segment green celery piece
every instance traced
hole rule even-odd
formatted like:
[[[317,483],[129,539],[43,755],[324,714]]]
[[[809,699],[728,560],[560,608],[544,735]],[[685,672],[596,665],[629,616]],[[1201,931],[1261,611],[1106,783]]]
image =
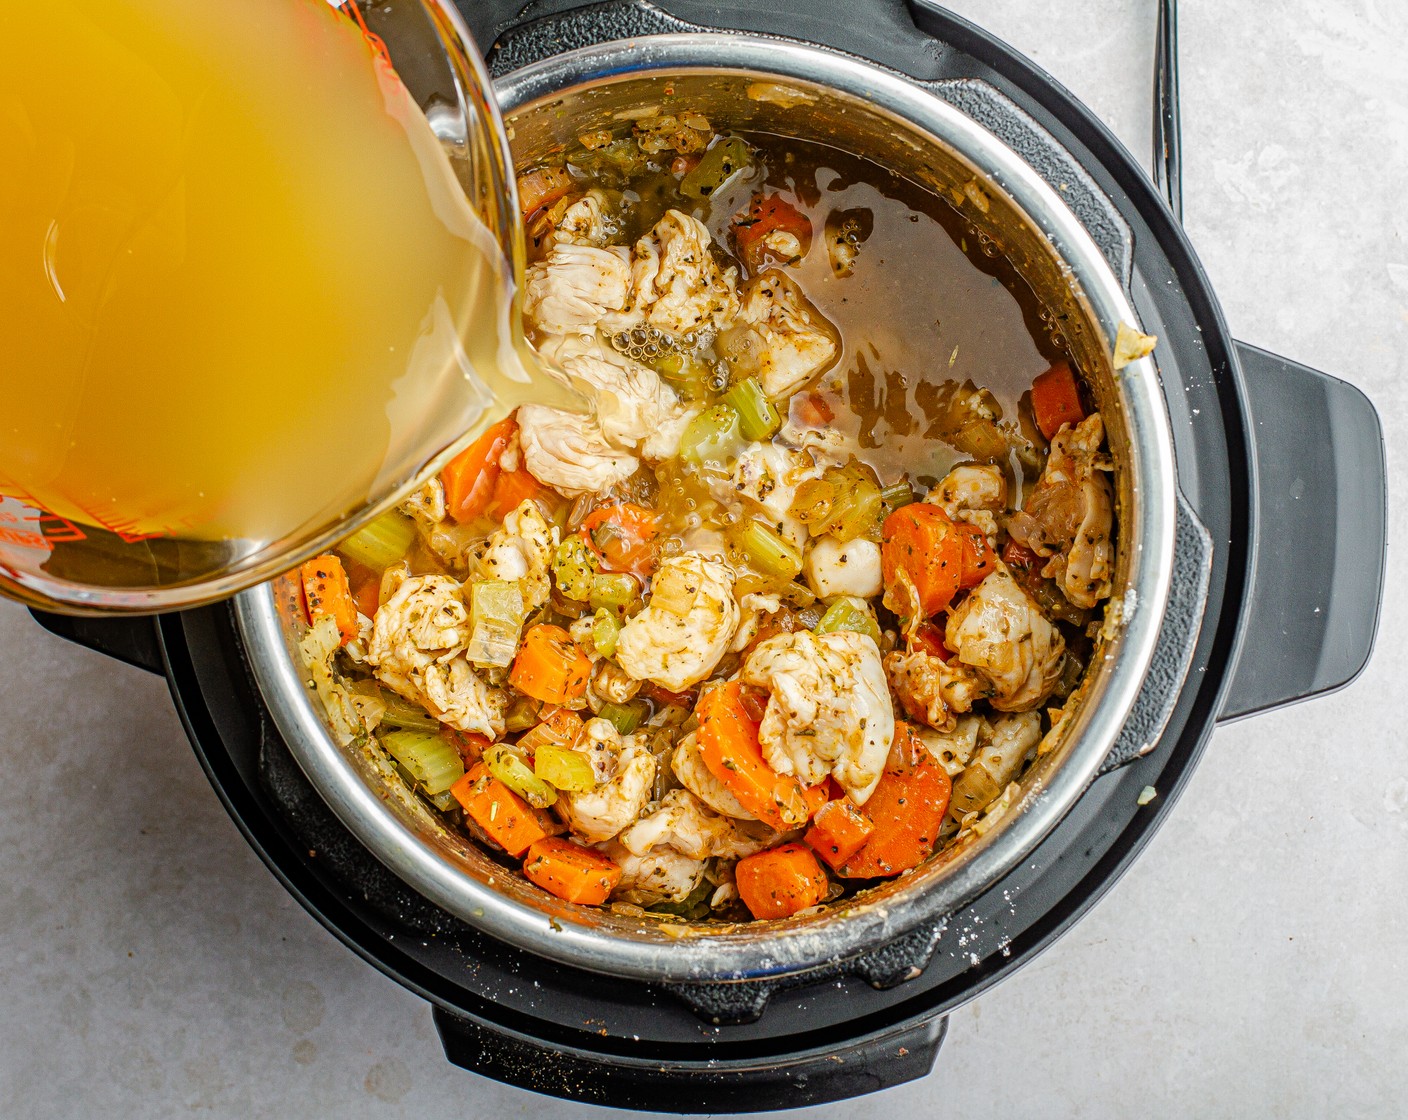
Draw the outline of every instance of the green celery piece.
[[[767,397],[756,379],[748,378],[735,385],[722,399],[723,403],[733,408],[738,413],[741,433],[750,441],[761,441],[769,438],[780,429],[782,421],[777,409]]]
[[[375,571],[382,571],[404,557],[415,541],[416,531],[414,523],[394,509],[381,515],[341,542],[338,549],[343,555]]]
[[[463,761],[457,749],[441,735],[422,731],[403,730],[385,733],[380,738],[382,745],[415,779],[417,784],[428,794],[434,796],[446,791],[465,774]]]

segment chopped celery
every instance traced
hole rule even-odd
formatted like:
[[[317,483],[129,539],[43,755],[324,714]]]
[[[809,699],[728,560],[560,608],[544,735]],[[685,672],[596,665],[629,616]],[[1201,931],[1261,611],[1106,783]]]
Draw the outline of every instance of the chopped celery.
[[[552,565],[553,576],[558,590],[566,599],[578,602],[586,602],[591,592],[592,578],[596,571],[597,562],[579,533],[572,533],[558,547]]]
[[[781,426],[781,418],[777,409],[764,393],[758,381],[751,377],[739,382],[721,399],[738,413],[741,433],[749,440],[758,441],[770,438]]]
[[[825,518],[811,526],[813,535],[831,535],[843,541],[863,537],[878,539],[880,524],[885,514],[880,487],[854,459],[845,468],[830,468],[823,477],[834,486],[835,499]]]
[[[468,660],[479,666],[506,667],[511,664],[517,649],[525,612],[525,606],[521,589],[516,582],[497,580],[482,580],[471,586],[471,634],[467,649]]]
[[[431,803],[442,812],[460,808],[459,802],[449,790],[437,794],[431,795],[427,795]]]
[[[386,708],[381,721],[383,725],[410,730],[427,731],[437,731],[441,723],[419,706],[393,693],[383,692],[382,697]]]
[[[677,902],[667,900],[655,903],[648,908],[650,912],[668,914],[694,920],[704,917],[709,911],[708,901],[717,888],[705,878],[686,896]]]
[[[1007,438],[997,423],[989,419],[979,419],[965,425],[951,436],[946,437],[949,443],[959,451],[983,462],[996,462],[1005,459],[1010,450]]]
[[[622,626],[616,615],[605,608],[596,610],[591,631],[593,644],[599,656],[608,658],[614,655]]]
[[[801,483],[798,487],[788,513],[809,525],[820,523],[828,516],[836,499],[837,493],[836,486],[831,482],[824,479],[809,479]]]
[[[544,782],[563,792],[586,792],[596,787],[595,775],[590,762],[585,754],[566,747],[544,744],[537,749],[534,758],[534,774]]]
[[[700,467],[708,464],[724,466],[738,454],[744,443],[738,413],[726,405],[719,404],[705,410],[693,419],[686,428],[681,439],[680,457]]]
[[[704,154],[697,165],[680,179],[679,190],[683,195],[693,198],[706,198],[714,193],[735,175],[749,166],[751,157],[748,144],[739,136],[720,137]]]
[[[393,509],[373,520],[340,544],[338,549],[343,555],[376,571],[381,571],[400,560],[410,549],[416,537],[415,525],[410,519]]]
[[[898,482],[881,490],[881,499],[888,513],[917,501],[908,479],[903,479]]]
[[[702,400],[708,395],[712,374],[709,366],[697,358],[674,351],[665,354],[655,361],[654,368],[681,399],[688,401]]]
[[[641,585],[628,573],[599,573],[592,578],[588,598],[589,605],[595,610],[610,609],[621,610],[639,595]]]
[[[505,716],[505,729],[512,734],[526,731],[538,723],[542,703],[530,697],[521,695],[510,704]]]
[[[649,715],[649,703],[639,698],[625,704],[603,703],[598,713],[599,717],[610,721],[622,735],[627,735],[634,731]]]
[[[422,731],[403,730],[384,733],[380,741],[391,756],[413,775],[417,784],[428,794],[434,795],[446,792],[464,773],[463,761],[457,749],[441,735]]]
[[[865,601],[854,597],[842,596],[832,603],[816,624],[814,632],[820,634],[842,630],[846,630],[869,635],[879,645],[882,635],[878,622]]]
[[[763,522],[752,520],[741,532],[739,542],[754,567],[762,574],[786,581],[794,579],[802,569],[802,557],[800,551]]]
[[[490,774],[508,788],[521,796],[534,808],[545,808],[551,806],[557,799],[556,790],[541,780],[518,754],[504,746],[492,746],[485,751],[484,762]]]

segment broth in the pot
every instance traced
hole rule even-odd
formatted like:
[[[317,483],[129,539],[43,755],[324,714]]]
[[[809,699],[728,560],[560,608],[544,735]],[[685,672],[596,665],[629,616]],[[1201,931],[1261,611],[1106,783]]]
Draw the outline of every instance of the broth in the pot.
[[[540,887],[569,901],[694,920],[787,918],[914,868],[938,850],[985,832],[1001,817],[1080,679],[1113,577],[1113,499],[1102,422],[1021,278],[946,201],[864,160],[820,145],[719,131],[700,116],[654,112],[623,135],[590,135],[565,159],[520,175],[530,243],[524,326],[543,354],[597,405],[593,419],[525,404],[404,505],[301,573],[311,623],[303,654],[343,740],[378,744],[445,819]]]

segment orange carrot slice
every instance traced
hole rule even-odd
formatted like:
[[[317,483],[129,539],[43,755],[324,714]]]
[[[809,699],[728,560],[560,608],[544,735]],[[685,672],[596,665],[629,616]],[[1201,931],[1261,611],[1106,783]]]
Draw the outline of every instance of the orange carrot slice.
[[[735,867],[735,879],[740,897],[756,919],[784,918],[821,902],[827,892],[828,878],[810,849],[799,843],[789,843],[743,858]]]
[[[622,877],[622,869],[604,855],[564,839],[554,837],[536,841],[528,848],[523,867],[525,876],[541,888],[571,903],[597,906],[605,901]]]

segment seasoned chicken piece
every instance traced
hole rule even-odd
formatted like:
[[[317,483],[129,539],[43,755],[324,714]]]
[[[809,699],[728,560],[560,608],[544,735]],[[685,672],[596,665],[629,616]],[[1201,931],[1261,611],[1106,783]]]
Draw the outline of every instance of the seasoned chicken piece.
[[[1097,412],[1074,427],[1065,427],[1052,438],[1048,461],[1022,512],[1014,515],[1007,525],[1014,539],[1048,560],[1041,574],[1054,580],[1068,600],[1077,607],[1092,608],[1110,595],[1114,549],[1112,541],[1113,492],[1107,474],[1112,468],[1109,458],[1099,450],[1104,438],[1103,421]]]
[[[757,820],[756,816],[744,808],[734,795],[705,765],[696,733],[692,732],[682,738],[676,746],[671,759],[671,769],[681,785],[714,811],[727,817],[743,820]]]
[[[542,405],[524,404],[518,410],[519,436],[524,466],[534,478],[569,498],[605,493],[638,470],[639,461],[635,455],[617,449],[608,444],[597,427],[582,415]]]
[[[956,653],[956,660],[972,668],[992,686],[991,706],[998,711],[1017,712],[1034,708],[1049,696],[1060,676],[1065,647],[1064,638],[1003,566],[984,579],[950,614],[945,628],[945,644]]]
[[[955,725],[953,714],[969,712],[974,703],[988,696],[993,687],[974,670],[954,660],[947,662],[925,651],[912,649],[908,651],[893,651],[885,657],[884,664],[891,685],[905,712],[910,718],[942,732],[949,732]]]
[[[760,643],[746,659],[739,677],[744,683],[767,689],[771,694],[758,732],[764,759],[779,773],[795,775],[804,785],[814,785],[832,774],[857,804],[865,804],[881,777],[894,735],[894,715],[878,648],[869,636],[844,630],[818,635],[803,631],[777,635]]]
[[[621,667],[634,679],[651,682],[678,693],[706,678],[727,651],[740,621],[740,609],[734,598],[734,572],[725,563],[687,552],[663,560],[654,577],[651,600],[644,610],[627,621],[618,638],[616,657]]]
[[[595,663],[587,689],[588,706],[594,711],[599,711],[603,703],[625,704],[635,697],[641,688],[641,682],[631,677],[612,661],[602,658]],[[594,618],[588,617],[594,624]]]
[[[1006,510],[1007,492],[1006,479],[1001,469],[995,465],[970,463],[957,466],[936,485],[925,498],[926,502],[941,507],[951,520],[975,525],[990,539],[996,536],[998,529],[996,515]]]
[[[614,774],[591,790],[578,793],[561,792],[554,808],[569,828],[590,843],[598,843],[615,837],[639,817],[650,800],[656,769],[656,758],[643,740],[633,736],[616,755]],[[604,730],[596,726],[608,721],[596,719],[589,721],[576,749],[591,757],[597,745],[608,742]]]
[[[399,508],[401,512],[412,518],[426,532],[433,530],[446,519],[447,511],[443,483],[437,474],[429,479],[402,502]]]
[[[706,227],[695,218],[672,208],[634,245],[632,271],[632,303],[622,315],[608,315],[601,324],[608,333],[640,324],[642,320],[650,326],[677,336],[704,330],[718,330],[734,320],[738,312],[735,269],[721,269],[711,251],[711,237]]]
[[[721,858],[738,859],[761,850],[776,840],[776,834],[765,826],[755,825],[758,836],[744,831],[737,822],[712,811],[687,789],[675,789],[666,794],[657,807],[622,832],[619,837],[620,843],[634,854],[642,856],[658,847],[669,847],[693,859]]]
[[[551,589],[550,567],[558,541],[558,528],[548,524],[536,503],[526,499],[505,517],[501,528],[493,533],[479,559],[480,568],[488,578],[518,582],[523,593],[525,609],[531,612],[547,602]]]
[[[612,895],[623,896],[659,895],[664,900],[679,902],[687,898],[700,884],[707,869],[707,861],[693,859],[667,847],[655,849],[642,856],[637,856],[618,842],[612,842],[603,849],[604,853],[622,869],[622,876]]]
[[[573,380],[573,385],[595,405],[596,421],[607,443],[624,450],[639,451],[645,458],[656,461],[675,456],[684,429],[699,407],[685,407],[654,370],[606,347],[595,334],[567,336],[546,340],[538,350]]]
[[[740,367],[758,376],[766,394],[777,401],[786,397],[833,363],[840,353],[839,336],[835,328],[809,301],[795,282],[779,270],[771,269],[748,281],[743,290],[737,320],[737,328],[750,328],[755,338],[738,340],[736,344],[743,349]]]
[[[494,740],[504,733],[505,693],[483,681],[464,654],[470,637],[469,613],[458,582],[448,577],[437,575],[407,577],[402,574],[382,583],[388,595],[374,618],[366,658],[378,679],[404,698],[422,705],[433,717],[459,730],[483,734]]]
[[[799,485],[806,480],[819,477],[822,472],[807,453],[767,442],[748,445],[738,456],[727,478],[714,480],[711,490],[717,501],[735,508],[742,507],[748,514],[758,514],[795,546],[801,547],[809,537],[806,525],[788,513]]]
[[[842,542],[828,535],[817,539],[807,553],[804,565],[804,574],[809,587],[821,598],[844,595],[867,599],[881,594],[883,585],[880,545],[863,538]]]
[[[815,461],[819,471],[828,466],[838,467],[846,465],[859,449],[855,441],[838,429],[830,427],[812,427],[796,423],[789,418],[779,431],[778,438],[784,443],[794,448],[809,452]]]
[[[604,191],[599,188],[592,188],[583,196],[568,206],[557,223],[552,236],[555,243],[567,242],[600,248],[605,246],[617,232],[616,216],[610,214],[610,202]]]
[[[757,634],[764,618],[775,613],[781,609],[782,604],[780,596],[775,593],[750,592],[741,597],[740,603],[742,618],[730,647],[733,652],[740,652],[749,645]]]
[[[528,322],[545,335],[557,335],[595,331],[597,325],[608,313],[623,314],[631,298],[631,271],[628,252],[624,249],[599,248],[567,242],[558,242],[544,259],[526,269],[522,312]]]

